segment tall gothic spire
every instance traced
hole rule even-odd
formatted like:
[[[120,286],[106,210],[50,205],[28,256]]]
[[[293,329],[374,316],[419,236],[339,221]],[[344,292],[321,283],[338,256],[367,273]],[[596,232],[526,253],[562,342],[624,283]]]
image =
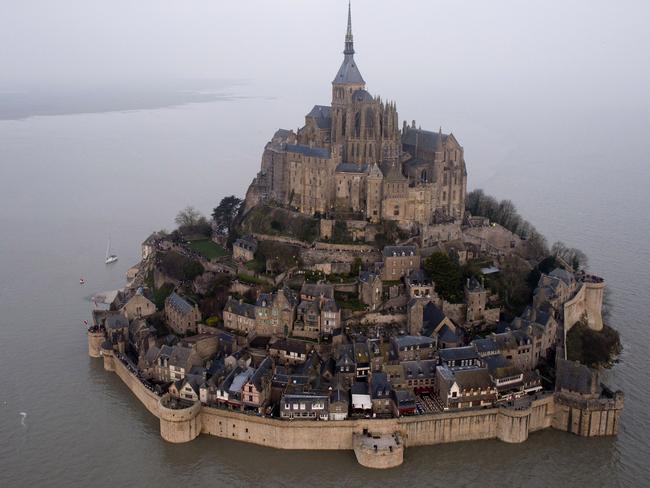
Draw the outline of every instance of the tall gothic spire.
[[[365,85],[365,83],[354,60],[354,52],[351,16],[351,6],[349,1],[348,10],[348,17],[347,30],[345,40],[344,60],[333,82],[335,84],[344,84]]]
[[[351,13],[351,3],[349,0],[348,11],[348,17],[347,30],[345,38],[345,46],[344,55],[354,55],[353,36],[352,32]]]

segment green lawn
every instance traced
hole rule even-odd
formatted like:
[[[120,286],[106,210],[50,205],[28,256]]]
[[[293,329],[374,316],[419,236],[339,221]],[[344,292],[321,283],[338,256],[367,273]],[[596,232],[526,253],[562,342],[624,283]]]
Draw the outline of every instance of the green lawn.
[[[222,247],[209,239],[201,239],[199,240],[195,240],[190,242],[189,247],[193,250],[204,256],[206,258],[210,260],[223,256],[228,254],[226,250]]]

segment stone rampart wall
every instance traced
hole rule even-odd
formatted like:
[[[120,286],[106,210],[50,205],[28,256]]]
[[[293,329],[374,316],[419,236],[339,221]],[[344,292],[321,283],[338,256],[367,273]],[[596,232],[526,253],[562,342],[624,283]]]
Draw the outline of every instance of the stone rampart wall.
[[[534,400],[529,408],[516,410],[499,408],[386,419],[365,419],[338,421],[286,421],[204,406],[196,403],[185,409],[168,409],[162,399],[146,388],[126,367],[119,359],[105,356],[118,376],[151,413],[161,420],[161,436],[171,442],[184,442],[192,440],[201,433],[280,449],[319,450],[353,450],[353,433],[361,433],[365,429],[378,434],[388,434],[399,433],[405,447],[496,438],[506,442],[524,442],[528,437],[529,433],[550,427],[584,436],[611,435],[616,433],[623,400],[606,403],[606,408],[598,409],[591,405],[581,409],[569,404],[558,404],[553,395],[542,396]]]
[[[588,324],[591,329],[598,331],[602,330],[603,326],[602,315],[602,307],[605,283],[583,283],[575,296],[564,304],[564,322],[567,332],[586,315]]]

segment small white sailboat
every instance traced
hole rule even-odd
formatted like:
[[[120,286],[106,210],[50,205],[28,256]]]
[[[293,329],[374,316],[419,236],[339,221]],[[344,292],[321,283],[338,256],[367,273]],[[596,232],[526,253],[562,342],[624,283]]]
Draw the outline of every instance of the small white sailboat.
[[[109,264],[117,261],[118,259],[117,255],[113,254],[110,254],[110,237],[109,237],[106,254],[105,264]]]

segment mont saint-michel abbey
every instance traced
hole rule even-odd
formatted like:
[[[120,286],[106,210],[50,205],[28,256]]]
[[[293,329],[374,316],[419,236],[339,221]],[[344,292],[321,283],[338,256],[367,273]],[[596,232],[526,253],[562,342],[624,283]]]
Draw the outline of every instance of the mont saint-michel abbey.
[[[262,158],[261,169],[250,188],[247,197],[247,204],[259,201],[273,201],[311,215],[349,215],[376,223],[385,220],[393,220],[403,225],[416,224],[424,225],[464,217],[467,175],[462,147],[453,135],[423,130],[405,122],[400,130],[396,104],[370,95],[355,59],[350,9],[349,9],[343,61],[332,83],[332,100],[330,105],[315,105],[305,117],[305,125],[297,131],[279,129],[266,146]]]

